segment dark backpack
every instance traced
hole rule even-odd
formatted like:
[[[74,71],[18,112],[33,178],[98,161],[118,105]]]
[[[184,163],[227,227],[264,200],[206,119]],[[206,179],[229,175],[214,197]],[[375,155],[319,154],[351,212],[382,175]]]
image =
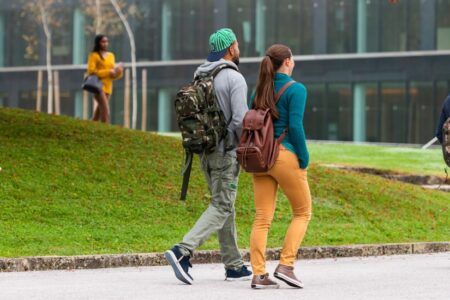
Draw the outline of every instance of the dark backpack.
[[[287,128],[278,139],[275,139],[274,134],[274,130],[272,118],[270,113],[270,109],[261,109],[255,108],[249,110],[246,114],[243,121],[243,131],[241,136],[240,143],[237,149],[237,159],[244,170],[251,173],[267,172],[274,164],[279,152],[279,146],[283,140],[287,132]],[[291,81],[287,83],[280,89],[275,98],[275,103],[277,103],[284,91],[296,81]]]
[[[450,118],[448,118],[444,124],[442,130],[442,148],[443,152],[444,160],[449,168],[450,166]]]
[[[196,76],[193,81],[189,84],[180,88],[175,98],[174,102],[178,125],[182,135],[182,144],[186,153],[186,158],[185,165],[182,172],[184,176],[181,194],[181,200],[185,200],[186,196],[192,164],[193,154],[206,154],[214,152],[221,141],[226,138],[228,131],[227,129],[228,125],[217,101],[213,83],[215,76],[223,69],[228,68],[237,69],[227,64],[223,64],[218,66],[208,74],[201,76]]]

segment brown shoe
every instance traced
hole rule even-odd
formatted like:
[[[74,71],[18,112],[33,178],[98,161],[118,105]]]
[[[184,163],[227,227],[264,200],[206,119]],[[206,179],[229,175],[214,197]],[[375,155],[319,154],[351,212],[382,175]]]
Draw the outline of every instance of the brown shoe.
[[[303,288],[303,283],[298,279],[296,277],[293,271],[294,269],[293,267],[282,265],[278,265],[274,273],[274,276],[279,279],[283,281],[289,285],[293,287],[299,288]]]
[[[254,275],[252,280],[251,287],[254,289],[277,289],[279,288],[279,284],[269,278],[269,274],[267,273],[263,275]]]

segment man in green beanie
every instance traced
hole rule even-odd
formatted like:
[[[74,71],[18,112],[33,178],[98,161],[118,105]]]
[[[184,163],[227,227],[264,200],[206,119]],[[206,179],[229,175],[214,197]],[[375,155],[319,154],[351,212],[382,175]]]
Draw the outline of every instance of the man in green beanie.
[[[193,284],[193,279],[189,272],[191,266],[190,259],[194,251],[208,239],[210,235],[217,232],[219,240],[222,259],[225,266],[226,280],[250,280],[252,273],[245,266],[237,245],[237,238],[235,222],[235,203],[240,167],[236,158],[236,150],[242,131],[242,122],[247,110],[247,85],[245,80],[238,69],[240,52],[238,42],[235,35],[231,29],[223,28],[212,34],[209,39],[210,51],[206,61],[195,71],[195,76],[203,76],[211,74],[215,69],[220,70],[218,74],[214,77],[213,84],[218,104],[227,121],[228,139],[222,141],[214,152],[200,157],[202,167],[212,198],[209,206],[200,217],[192,229],[186,234],[181,242],[165,252],[165,256],[172,267],[178,279],[187,284]]]

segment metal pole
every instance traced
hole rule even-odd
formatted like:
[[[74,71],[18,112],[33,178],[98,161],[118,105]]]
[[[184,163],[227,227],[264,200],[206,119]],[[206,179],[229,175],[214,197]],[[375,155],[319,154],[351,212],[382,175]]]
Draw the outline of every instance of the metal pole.
[[[56,115],[60,115],[61,112],[60,107],[60,94],[59,77],[59,73],[58,71],[54,71],[54,95],[55,109],[55,113]]]
[[[85,91],[83,91],[83,99],[82,101],[83,105],[82,112],[83,110],[82,117],[85,121],[86,120],[88,119],[89,113],[88,109],[89,99],[89,93]]]
[[[146,131],[147,117],[147,70],[143,68],[142,73],[142,119],[142,123],[141,125],[142,131]]]
[[[38,70],[37,86],[37,90],[36,107],[36,111],[40,112],[41,110],[42,104],[42,100],[43,76],[43,72],[41,69],[39,72]]]
[[[125,71],[125,80],[124,99],[124,127],[126,128],[130,128],[130,80],[130,72],[128,68]]]

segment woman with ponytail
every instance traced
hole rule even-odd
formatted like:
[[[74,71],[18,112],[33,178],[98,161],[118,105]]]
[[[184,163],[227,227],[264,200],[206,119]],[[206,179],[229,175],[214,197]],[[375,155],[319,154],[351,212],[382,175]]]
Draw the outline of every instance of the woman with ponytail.
[[[283,190],[292,207],[293,217],[286,234],[280,257],[280,261],[273,275],[289,285],[298,288],[302,288],[304,284],[294,275],[294,265],[298,250],[305,234],[311,217],[311,197],[307,177],[307,168],[309,161],[309,157],[303,125],[303,118],[307,94],[305,86],[296,82],[287,87],[277,102],[275,102],[275,95],[292,80],[291,76],[295,65],[291,51],[287,46],[276,44],[268,49],[259,69],[259,76],[254,97],[250,103],[250,107],[270,110],[273,120],[275,139],[287,131],[286,136],[280,146],[279,154],[273,167],[267,173],[253,173],[253,179],[254,199],[256,211],[251,235],[250,248],[251,263],[254,275],[251,285],[252,288],[279,288],[278,284],[270,278],[265,265],[265,255],[268,231],[272,221],[275,209],[278,186]]]

